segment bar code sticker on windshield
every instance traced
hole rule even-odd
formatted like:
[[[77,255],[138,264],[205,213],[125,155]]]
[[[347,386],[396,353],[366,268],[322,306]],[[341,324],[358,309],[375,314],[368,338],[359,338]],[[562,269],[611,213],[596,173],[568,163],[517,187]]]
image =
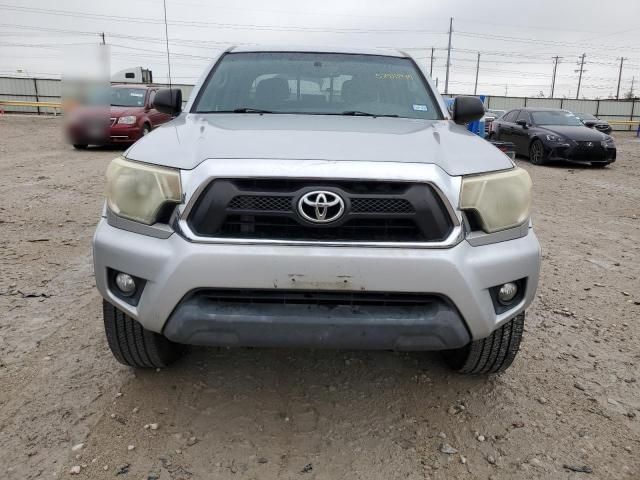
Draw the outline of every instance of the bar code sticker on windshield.
[[[428,111],[428,109],[427,105],[415,104],[413,104],[413,110],[418,111]]]

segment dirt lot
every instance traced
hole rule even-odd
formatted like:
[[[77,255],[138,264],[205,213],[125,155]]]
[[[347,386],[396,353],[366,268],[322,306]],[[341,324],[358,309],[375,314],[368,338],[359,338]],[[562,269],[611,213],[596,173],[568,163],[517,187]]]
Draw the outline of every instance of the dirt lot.
[[[118,150],[75,151],[62,141],[60,119],[0,116],[0,405],[0,479],[69,478],[71,467],[80,466],[79,478],[185,479],[236,478],[382,479],[463,478],[640,478],[640,142],[631,135],[618,135],[619,161],[609,168],[535,167],[521,160],[535,182],[534,222],[545,254],[539,296],[529,313],[523,349],[511,370],[491,378],[458,376],[447,371],[436,354],[241,349],[229,350],[196,348],[171,370],[135,372],[115,362],[107,348],[101,322],[101,300],[94,287],[90,242],[102,204],[104,170]],[[444,442],[460,452],[448,455],[439,451]]]

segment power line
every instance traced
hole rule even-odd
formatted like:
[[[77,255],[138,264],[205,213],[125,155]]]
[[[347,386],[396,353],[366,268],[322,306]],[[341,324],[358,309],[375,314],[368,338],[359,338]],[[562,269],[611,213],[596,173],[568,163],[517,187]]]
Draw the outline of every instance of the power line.
[[[389,33],[396,34],[416,33],[423,34],[443,34],[444,32],[432,30],[418,29],[380,29],[376,30],[353,28],[315,27],[285,26],[260,24],[246,24],[194,21],[187,21],[175,20],[167,23],[176,26],[207,28],[214,27],[226,29],[280,31],[291,32],[311,32],[349,34],[385,34]],[[85,18],[130,23],[157,24],[161,25],[165,22],[161,18],[141,17],[130,17],[63,10],[38,8],[4,4],[0,4],[0,9],[28,13],[32,13],[79,18]]]
[[[491,60],[492,63],[542,64],[547,62],[548,53],[538,53],[511,51],[479,50],[483,56],[495,56],[509,58],[517,58],[517,61],[505,61]],[[184,45],[193,48],[200,48],[209,49],[209,45],[256,45],[251,42],[222,41],[182,38],[172,38],[170,43]],[[99,35],[100,31],[89,31],[62,29],[24,25],[0,23],[0,27],[4,27],[40,31],[63,34],[72,34],[92,36]],[[105,31],[105,34],[111,37],[139,41],[144,41],[154,43],[165,43],[164,37],[156,37],[116,33],[112,31]],[[615,58],[616,62],[618,58],[613,57],[591,56],[590,64],[609,66],[617,66],[617,63],[593,61],[593,58]],[[377,46],[383,48],[407,50],[429,50],[424,47],[417,47]],[[478,50],[452,47],[451,52],[471,53],[475,56]],[[434,51],[445,51],[448,47],[432,47]],[[534,60],[540,59],[540,62],[522,62],[523,58]],[[475,62],[475,59],[451,59],[455,61],[464,61]],[[640,67],[640,64],[636,64],[626,61],[624,65]],[[429,57],[416,57],[420,59]]]
[[[445,93],[448,93],[448,84],[453,82],[451,76],[452,66],[464,76],[469,76],[471,71],[475,70],[474,90],[485,83],[479,81],[479,71],[480,55],[483,60],[483,73],[496,77],[522,78],[535,77],[550,77],[552,96],[555,92],[560,55],[555,55],[553,74],[522,70],[491,68],[501,64],[542,65],[548,62],[550,52],[508,51],[456,48],[452,47],[453,21],[450,17],[449,32],[419,28],[393,28],[379,29],[324,27],[286,26],[280,25],[177,20],[166,21],[166,9],[164,19],[143,16],[133,17],[86,12],[29,7],[1,3],[0,9],[28,13],[84,18],[100,21],[157,24],[165,24],[165,37],[158,37],[116,33],[97,30],[89,31],[6,24],[0,24],[5,27],[45,32],[60,35],[72,35],[99,36],[105,44],[108,35],[111,43],[116,49],[132,50],[136,53],[113,52],[120,57],[145,57],[150,58],[166,56],[171,46],[171,57],[199,60],[210,60],[213,55],[208,53],[217,46],[235,44],[252,45],[244,42],[227,42],[186,38],[172,38],[169,46],[168,25],[186,27],[231,29],[243,31],[247,29],[296,33],[319,32],[346,34],[356,33],[369,34],[387,33],[410,34],[416,33],[441,36],[448,33],[448,44],[447,48],[431,47],[430,57],[427,47],[405,47],[404,50],[423,51],[427,56],[414,58],[430,58],[429,72],[432,77],[437,51],[447,50]],[[555,40],[456,30],[461,37],[513,43],[535,44],[542,46],[538,51],[550,47],[560,50],[560,54],[570,55],[564,51],[580,47],[595,50],[595,54],[590,53],[590,64],[605,67],[619,67],[617,78],[619,95],[623,67],[639,69],[640,65],[627,57],[614,58],[597,52],[621,47]],[[16,42],[3,44],[20,48],[40,48],[59,49],[64,46],[83,45],[82,43],[69,43],[41,44]],[[586,53],[582,53],[577,96],[582,88],[610,89],[603,86],[582,85]],[[166,51],[137,48],[135,42],[146,42],[162,45]],[[612,82],[617,80],[589,75],[590,81]],[[194,48],[208,50],[202,55],[187,53]],[[640,47],[625,47],[625,51],[639,51]],[[113,39],[127,40],[113,45]],[[512,27],[515,25],[495,24],[504,27]],[[463,58],[466,53],[476,58]],[[457,66],[455,62],[462,62],[463,66]],[[471,62],[475,62],[475,68],[470,66]],[[168,61],[168,71],[172,67]],[[181,54],[179,46],[184,47]],[[394,46],[380,48],[398,48]],[[522,85],[513,85],[515,89]],[[454,58],[453,53],[459,54]],[[470,64],[465,68],[464,63]]]
[[[594,50],[603,50],[618,49],[622,48],[634,50],[640,50],[639,47],[626,47],[607,45],[597,45],[573,42],[546,40],[538,38],[515,37],[511,36],[473,32],[457,31],[456,33],[462,36],[474,38],[485,38],[494,40],[515,42],[536,44],[537,45],[559,46],[581,48],[588,48]]]

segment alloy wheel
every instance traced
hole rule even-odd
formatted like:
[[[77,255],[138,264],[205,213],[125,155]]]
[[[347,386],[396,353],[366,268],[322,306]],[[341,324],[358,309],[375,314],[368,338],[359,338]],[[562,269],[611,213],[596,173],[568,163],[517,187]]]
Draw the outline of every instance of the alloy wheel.
[[[543,147],[540,141],[534,141],[530,148],[530,162],[536,165],[540,165],[544,163],[543,159],[544,155]]]

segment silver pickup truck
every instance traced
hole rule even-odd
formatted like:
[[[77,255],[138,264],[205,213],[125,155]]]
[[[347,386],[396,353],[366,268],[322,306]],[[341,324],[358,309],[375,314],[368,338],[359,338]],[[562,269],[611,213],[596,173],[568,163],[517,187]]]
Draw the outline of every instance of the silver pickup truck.
[[[367,49],[253,48],[229,48],[212,61],[183,108],[180,89],[160,89],[153,103],[158,110],[178,117],[138,141],[107,168],[107,201],[93,241],[96,283],[104,299],[104,319],[108,344],[118,361],[134,367],[165,367],[181,355],[185,345],[383,349],[407,351],[441,350],[449,366],[464,373],[494,373],[510,366],[520,346],[525,310],[535,297],[541,252],[530,222],[531,182],[528,174],[492,145],[467,131],[464,124],[482,117],[485,109],[476,97],[457,97],[449,111],[424,71],[407,53]]]

